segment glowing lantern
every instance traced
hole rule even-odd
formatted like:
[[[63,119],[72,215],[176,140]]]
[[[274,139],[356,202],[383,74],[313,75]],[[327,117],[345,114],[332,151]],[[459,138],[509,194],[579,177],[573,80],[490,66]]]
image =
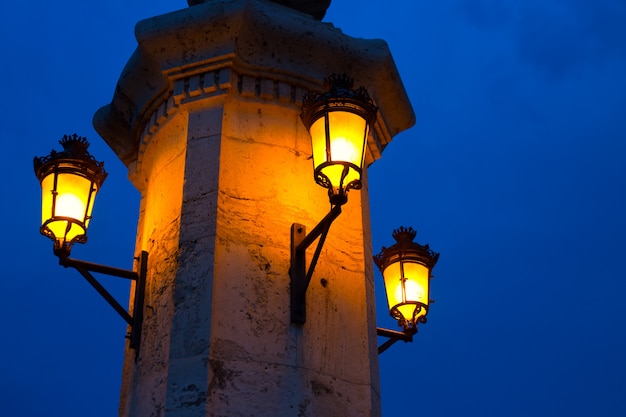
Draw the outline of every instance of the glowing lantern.
[[[59,152],[53,151],[47,157],[35,157],[34,162],[35,172],[40,182],[42,191],[42,221],[40,229],[41,233],[54,241],[54,252],[57,256],[64,257],[69,256],[72,244],[76,242],[85,243],[87,239],[86,235],[96,194],[107,176],[102,162],[97,162],[87,151],[89,144],[86,139],[75,134],[71,136],[64,136],[60,143],[63,147],[63,151]]]
[[[343,205],[347,200],[347,190],[362,188],[361,178],[366,144],[369,131],[376,119],[377,109],[364,86],[352,91],[353,80],[344,74],[340,76],[334,74],[325,80],[329,92],[321,94],[309,94],[305,96],[301,118],[311,136],[315,179],[318,184],[328,189],[331,205]]]
[[[426,323],[426,316],[428,312],[431,273],[440,255],[430,250],[428,245],[423,246],[413,241],[417,232],[411,228],[400,227],[394,231],[392,235],[397,243],[388,248],[383,247],[381,253],[375,256],[374,260],[383,275],[390,313],[405,330],[416,330],[418,322]]]

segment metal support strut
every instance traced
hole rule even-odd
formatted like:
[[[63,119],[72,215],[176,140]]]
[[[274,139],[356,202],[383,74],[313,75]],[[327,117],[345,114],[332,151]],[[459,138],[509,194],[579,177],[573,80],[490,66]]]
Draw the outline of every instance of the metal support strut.
[[[291,280],[291,322],[298,324],[304,324],[306,320],[306,293],[315,267],[327,234],[332,223],[341,213],[341,205],[334,205],[330,211],[311,232],[307,236],[305,225],[294,223],[291,228],[291,264],[289,272]],[[306,250],[319,236],[319,240],[308,270],[306,264]]]
[[[77,270],[128,324],[131,329],[130,334],[127,336],[130,340],[129,346],[133,349],[138,349],[140,344],[141,336],[141,330],[143,318],[143,308],[145,288],[148,253],[143,250],[137,259],[139,263],[137,271],[127,270],[112,267],[94,263],[87,262],[66,257],[59,257],[59,263],[65,267],[71,267]],[[133,308],[133,316],[128,312],[120,304],[93,276],[90,272],[100,273],[136,281]]]
[[[377,328],[377,335],[390,338],[378,347],[378,354],[380,354],[386,350],[397,341],[412,342],[413,340],[413,335],[417,333],[417,327],[412,327],[407,329],[403,332],[395,331],[382,328]]]

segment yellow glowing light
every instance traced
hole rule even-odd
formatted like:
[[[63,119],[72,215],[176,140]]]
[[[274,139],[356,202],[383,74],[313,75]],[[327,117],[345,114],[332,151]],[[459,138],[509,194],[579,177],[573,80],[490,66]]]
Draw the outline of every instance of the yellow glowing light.
[[[66,194],[58,195],[56,201],[56,209],[55,211],[57,216],[70,217],[76,219],[81,219],[81,221],[84,216],[86,207],[85,201],[83,201],[77,196],[73,194]]]
[[[366,120],[362,117],[356,114],[345,111],[335,111],[328,114],[329,120],[331,144],[331,157],[333,161],[342,161],[349,162],[355,165],[360,166],[362,162],[364,135],[366,132]]]
[[[360,162],[358,159],[359,155],[354,143],[349,141],[344,137],[334,137],[331,142],[331,156],[334,161],[343,161],[355,163],[355,162]]]
[[[91,215],[94,200],[92,193],[96,191],[96,186],[88,179],[75,173],[61,172],[52,172],[41,181],[42,193],[42,225],[45,225],[60,243],[70,242],[78,236],[85,235]],[[55,176],[56,178],[56,191],[55,188]]]
[[[383,276],[387,293],[389,309],[391,310],[395,307],[406,320],[412,320],[414,311],[418,305],[428,306],[429,299],[428,295],[429,273],[428,268],[420,263],[401,261],[388,265],[383,272]],[[415,317],[418,318],[425,315],[427,311],[423,308]]]
[[[360,180],[360,171],[362,167],[364,151],[364,144],[367,134],[367,124],[365,119],[357,114],[345,111],[330,111],[328,115],[328,126],[330,149],[326,149],[326,118],[322,117],[316,120],[310,127],[310,133],[312,138],[313,158],[314,166],[316,171],[321,164],[329,164],[321,168],[321,173],[326,176],[334,187],[344,186],[355,180]],[[347,174],[342,163],[350,164]],[[347,176],[342,181],[343,174]]]
[[[107,175],[102,162],[98,162],[88,152],[89,143],[85,138],[75,134],[64,136],[59,142],[64,149],[59,152],[53,150],[49,155],[42,157],[35,157],[33,161],[35,173],[40,182],[42,194],[42,204],[40,233],[54,241],[54,252],[57,256],[65,258],[69,256],[71,248],[74,243],[85,243],[87,239],[86,235],[96,194]]]

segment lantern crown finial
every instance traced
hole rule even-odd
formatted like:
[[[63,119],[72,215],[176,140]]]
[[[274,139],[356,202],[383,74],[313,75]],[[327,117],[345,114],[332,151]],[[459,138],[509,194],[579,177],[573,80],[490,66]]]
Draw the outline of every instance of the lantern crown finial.
[[[323,80],[326,88],[331,91],[344,90],[352,90],[354,83],[354,79],[350,77],[346,74],[332,74]]]
[[[354,90],[354,79],[346,74],[338,74],[334,73],[324,79],[325,93],[321,94],[310,93],[305,95],[304,102],[304,107],[315,105],[317,103],[327,103],[330,101],[336,101],[355,100],[364,110],[366,119],[371,126],[375,121],[378,110],[364,85]]]
[[[384,269],[388,261],[400,253],[411,253],[423,263],[431,268],[438,262],[439,254],[430,249],[428,244],[422,245],[414,241],[417,231],[411,227],[400,226],[392,232],[392,236],[397,242],[389,247],[383,247],[380,253],[374,256],[374,260],[379,268]]]
[[[72,164],[82,167],[89,172],[98,186],[102,185],[108,174],[106,172],[104,168],[104,162],[97,161],[88,151],[89,143],[87,139],[75,133],[71,135],[65,135],[59,140],[59,144],[63,147],[62,151],[52,150],[49,155],[41,157],[34,157],[34,169],[41,182],[45,174],[46,176],[57,161],[71,161]]]
[[[85,137],[79,136],[75,133],[72,135],[64,135],[62,139],[58,141],[63,147],[64,151],[70,152],[75,150],[79,150],[85,152],[86,152],[90,144]]]
[[[392,237],[399,243],[409,243],[413,241],[416,235],[417,231],[410,227],[406,228],[401,226],[392,232]]]

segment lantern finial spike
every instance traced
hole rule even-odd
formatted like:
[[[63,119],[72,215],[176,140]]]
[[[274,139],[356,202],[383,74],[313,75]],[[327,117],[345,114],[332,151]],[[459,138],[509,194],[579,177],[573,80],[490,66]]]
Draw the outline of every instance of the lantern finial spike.
[[[69,147],[76,146],[84,146],[86,149],[89,145],[89,143],[85,137],[79,136],[75,133],[72,135],[64,135],[62,139],[58,141],[63,147],[65,150]]]
[[[324,79],[324,84],[328,91],[335,92],[339,90],[352,90],[354,83],[354,79],[350,77],[346,74],[337,74],[333,73],[328,77]]]
[[[399,243],[404,242],[409,243],[413,241],[416,235],[417,231],[410,227],[407,228],[403,226],[401,226],[392,232],[392,237]]]

